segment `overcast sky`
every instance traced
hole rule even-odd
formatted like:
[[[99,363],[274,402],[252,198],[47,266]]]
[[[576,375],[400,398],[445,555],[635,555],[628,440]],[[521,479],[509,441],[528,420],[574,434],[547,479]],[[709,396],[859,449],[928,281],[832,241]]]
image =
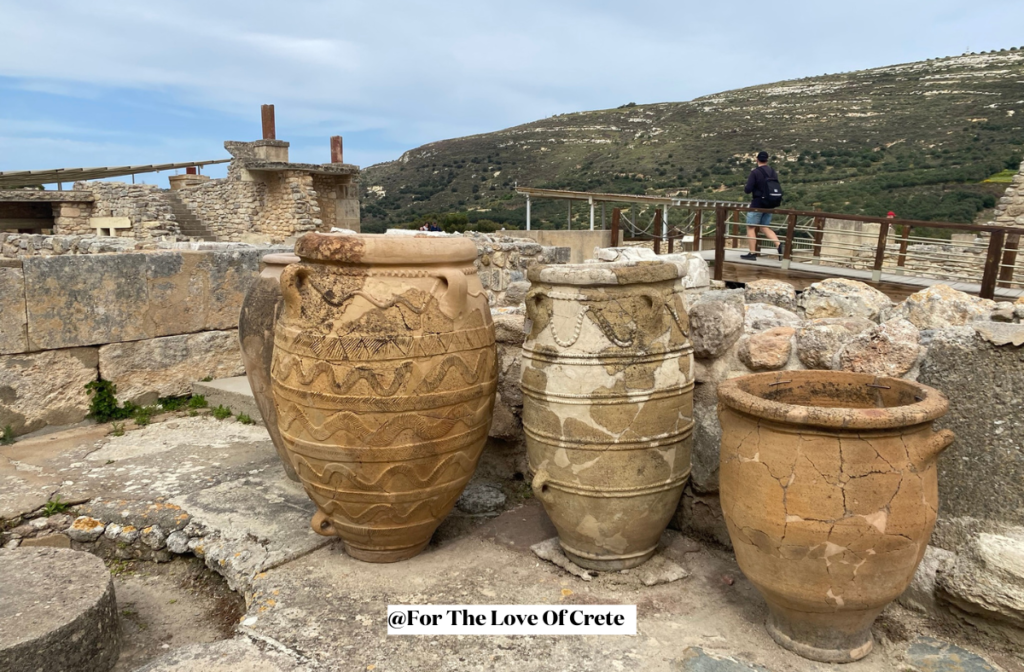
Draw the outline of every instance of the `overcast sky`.
[[[328,162],[330,134],[344,135],[346,161],[364,166],[397,158],[403,151],[434,140],[496,130],[560,113],[614,107],[626,103],[678,101],[748,85],[1024,45],[1024,14],[1014,1],[965,0],[825,2],[632,1],[503,3],[479,1],[402,2],[223,0],[152,2],[0,0],[0,170],[158,163],[224,158],[223,140],[254,140],[260,136],[260,103],[276,104],[277,138],[290,141],[292,161]],[[167,186],[165,176],[149,180]]]

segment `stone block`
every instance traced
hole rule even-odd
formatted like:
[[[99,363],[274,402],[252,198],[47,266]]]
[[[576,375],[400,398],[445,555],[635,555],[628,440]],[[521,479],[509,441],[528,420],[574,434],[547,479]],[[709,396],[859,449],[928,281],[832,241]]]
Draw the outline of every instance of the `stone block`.
[[[941,597],[952,604],[971,624],[979,625],[978,617],[996,621],[995,627],[988,628],[999,634],[1007,635],[1019,645],[1024,643],[1024,535],[1020,534],[1014,537],[984,533],[977,536],[967,548],[939,570],[937,581]]]
[[[29,345],[31,349],[52,349],[131,341],[210,330],[236,328],[242,299],[258,272],[258,262],[264,251],[254,249],[217,252],[164,252],[149,254],[78,255],[25,259],[24,264]]]
[[[938,572],[956,557],[955,553],[933,546],[928,546],[910,584],[898,600],[901,605],[933,617],[939,617],[942,613],[936,598],[936,584]]]
[[[114,382],[117,387],[117,395],[120,400],[138,403],[152,403],[158,397],[186,395],[192,393],[192,382],[208,377],[223,378],[244,375],[237,333],[233,331],[211,331],[124,343],[115,343],[99,348],[99,371],[101,378]]]
[[[921,349],[918,330],[913,324],[906,320],[898,318],[879,325],[854,337],[841,348],[837,356],[839,369],[856,373],[868,373],[882,376],[901,377],[910,371],[917,362]]]
[[[841,278],[830,278],[820,282],[814,283],[802,293],[798,302],[808,319],[836,317],[863,317],[877,322],[892,303],[885,294],[862,282]]]
[[[943,284],[938,284],[909,296],[900,307],[901,315],[920,329],[937,329],[953,326],[961,326],[974,321],[988,319],[989,314],[996,306],[995,302],[970,295]]]
[[[98,378],[98,353],[96,348],[73,348],[32,353],[0,356],[0,428],[10,424],[16,434],[24,434],[49,425],[60,425],[76,423],[84,419],[88,413],[89,397],[84,385]]]
[[[0,355],[24,352],[28,350],[26,305],[24,275],[21,267],[0,267]]]
[[[1009,344],[997,346],[984,340],[969,326],[943,329],[936,332],[920,367],[919,382],[935,387],[946,394],[950,402],[950,411],[935,423],[936,429],[949,428],[956,434],[956,442],[938,459],[940,498],[940,519],[966,517],[986,521],[990,524],[1024,525],[1024,453],[1019,449],[1024,443],[1024,421],[1020,412],[1024,405],[1024,348]],[[959,551],[957,540],[935,542],[944,547]]]

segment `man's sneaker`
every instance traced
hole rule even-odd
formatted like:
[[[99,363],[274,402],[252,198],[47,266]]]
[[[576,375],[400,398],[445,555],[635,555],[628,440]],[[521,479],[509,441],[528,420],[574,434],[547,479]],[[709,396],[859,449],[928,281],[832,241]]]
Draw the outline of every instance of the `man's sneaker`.
[[[785,242],[780,242],[778,246],[778,253],[780,257],[784,256],[785,246]]]
[[[758,257],[758,255],[754,253],[750,253],[746,254],[742,254],[740,258],[744,260],[756,260]]]

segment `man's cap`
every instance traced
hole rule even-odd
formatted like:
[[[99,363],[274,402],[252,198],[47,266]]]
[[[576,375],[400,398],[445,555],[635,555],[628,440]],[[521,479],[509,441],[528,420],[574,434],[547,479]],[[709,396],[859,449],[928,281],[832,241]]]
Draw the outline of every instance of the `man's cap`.
[[[769,158],[769,156],[767,152],[766,151],[762,151],[757,154],[757,160],[761,162],[767,162]]]
[[[890,211],[887,213],[887,217],[890,218],[895,218],[896,214],[892,211]]]

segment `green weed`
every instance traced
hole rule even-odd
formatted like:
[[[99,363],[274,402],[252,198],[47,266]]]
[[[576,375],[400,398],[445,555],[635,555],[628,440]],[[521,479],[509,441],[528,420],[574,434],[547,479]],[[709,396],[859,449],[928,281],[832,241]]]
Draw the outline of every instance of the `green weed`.
[[[190,401],[190,396],[183,396],[181,397],[165,397],[158,399],[158,403],[162,410],[169,412],[179,411],[185,409],[188,405]]]
[[[12,445],[15,441],[15,437],[13,427],[9,424],[7,424],[0,433],[0,445]]]
[[[110,435],[119,437],[124,435],[125,431],[124,424],[123,422],[113,422]]]
[[[48,501],[47,501],[42,510],[42,517],[48,517],[66,512],[71,506],[68,502],[63,501],[60,495],[56,495]]]
[[[212,414],[216,419],[221,420],[225,419],[232,416],[232,411],[228,408],[222,405],[220,405],[212,410]]]
[[[237,417],[237,421],[242,424],[251,425],[255,424],[255,420],[248,415],[241,412]]]
[[[188,399],[188,407],[191,409],[195,409],[206,408],[208,405],[207,401],[204,395],[194,395]]]

